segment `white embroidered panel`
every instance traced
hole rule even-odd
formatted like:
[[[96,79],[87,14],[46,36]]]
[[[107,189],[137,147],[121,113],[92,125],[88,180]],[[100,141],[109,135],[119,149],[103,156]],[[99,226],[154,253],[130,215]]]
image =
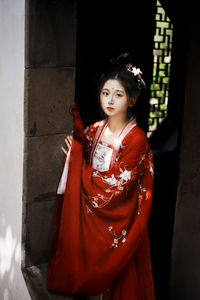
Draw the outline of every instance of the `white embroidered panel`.
[[[112,155],[113,153],[113,149],[103,144],[99,143],[98,143],[96,147],[95,151],[93,155],[92,163],[92,167],[97,170],[102,171],[106,171],[109,169]]]

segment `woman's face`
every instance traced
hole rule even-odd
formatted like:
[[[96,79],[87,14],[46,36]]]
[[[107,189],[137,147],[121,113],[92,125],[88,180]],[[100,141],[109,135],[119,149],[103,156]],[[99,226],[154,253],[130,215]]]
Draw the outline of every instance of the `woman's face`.
[[[108,117],[117,116],[125,118],[126,117],[127,109],[129,105],[129,100],[126,92],[124,88],[121,84],[117,79],[111,79],[106,81],[101,91],[100,96],[100,103],[101,107],[104,112]]]

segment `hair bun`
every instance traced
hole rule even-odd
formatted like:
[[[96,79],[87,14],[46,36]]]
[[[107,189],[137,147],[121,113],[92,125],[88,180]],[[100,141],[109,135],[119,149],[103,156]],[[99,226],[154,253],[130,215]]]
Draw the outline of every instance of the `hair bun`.
[[[122,70],[126,71],[131,72],[134,77],[137,81],[139,90],[146,89],[146,85],[142,77],[143,74],[142,71],[131,63],[130,62],[130,53],[128,52],[126,52],[119,55],[115,58],[111,58],[110,61],[111,64],[116,67],[121,69]]]
[[[123,53],[118,56],[115,58],[111,58],[110,60],[111,64],[118,66],[124,67],[124,66],[127,62],[126,63],[126,58],[130,56],[130,53],[126,52],[127,53]]]

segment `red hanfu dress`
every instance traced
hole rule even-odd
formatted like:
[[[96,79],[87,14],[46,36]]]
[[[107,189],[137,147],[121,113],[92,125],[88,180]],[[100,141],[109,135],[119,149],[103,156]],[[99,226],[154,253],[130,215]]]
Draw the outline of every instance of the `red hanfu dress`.
[[[47,289],[69,294],[80,293],[96,295],[109,291],[110,300],[155,300],[154,293],[148,233],[148,223],[151,207],[153,187],[153,156],[146,135],[137,125],[135,120],[130,120],[122,131],[116,143],[111,147],[102,142],[101,138],[107,124],[106,119],[89,126],[83,133],[83,128],[79,114],[77,107],[74,111],[74,137],[71,148],[64,163],[63,172],[58,189],[52,243],[47,273]]]

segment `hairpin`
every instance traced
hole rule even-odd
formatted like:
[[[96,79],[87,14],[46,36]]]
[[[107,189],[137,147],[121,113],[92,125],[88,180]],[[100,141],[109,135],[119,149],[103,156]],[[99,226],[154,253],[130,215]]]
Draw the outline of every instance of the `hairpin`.
[[[140,69],[138,68],[135,67],[137,66],[134,66],[130,63],[126,65],[125,64],[125,68],[129,71],[135,75],[133,76],[139,76],[137,77],[141,78],[142,73]]]
[[[138,86],[139,90],[147,88],[146,87],[146,85],[143,79],[142,78],[142,74],[143,74],[141,70],[138,68],[135,67],[137,66],[133,66],[130,62],[129,64],[125,65],[126,70],[130,72],[137,78]]]
[[[122,66],[124,65],[121,63],[121,59],[122,60],[129,56],[131,54],[129,53],[123,53],[121,54],[115,58],[112,58],[111,57],[110,62],[115,65],[116,64]]]

